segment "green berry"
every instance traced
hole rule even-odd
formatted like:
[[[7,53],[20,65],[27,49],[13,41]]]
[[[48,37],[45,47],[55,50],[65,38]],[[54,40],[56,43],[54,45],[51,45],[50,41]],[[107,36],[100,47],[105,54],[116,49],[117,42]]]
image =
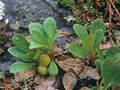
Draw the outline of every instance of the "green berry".
[[[48,66],[50,64],[50,60],[51,61],[49,56],[45,54],[44,54],[40,56],[39,61],[40,59],[40,64],[44,66]]]
[[[38,68],[38,73],[39,71],[40,75],[44,75],[43,76],[48,74],[48,68],[44,66],[40,65]]]

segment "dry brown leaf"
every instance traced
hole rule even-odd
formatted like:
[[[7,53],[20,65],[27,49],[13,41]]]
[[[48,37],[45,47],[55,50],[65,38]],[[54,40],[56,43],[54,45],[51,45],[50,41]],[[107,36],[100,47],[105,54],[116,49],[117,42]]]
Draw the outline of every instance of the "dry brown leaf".
[[[5,90],[14,90],[14,89],[11,84],[5,84]]]
[[[79,90],[91,90],[91,89],[87,87],[84,87]]]
[[[35,70],[31,69],[24,71],[16,74],[15,77],[15,79],[19,82],[23,81],[31,77],[35,76],[36,73]]]
[[[82,13],[81,13],[79,9],[77,9],[74,11],[73,12],[76,17],[80,17]]]
[[[80,75],[79,77],[82,78],[87,78],[87,77],[97,80],[101,79],[100,78],[100,76],[97,70],[91,67],[87,66],[86,66],[83,71]]]
[[[112,90],[120,90],[120,84],[115,84],[117,85],[113,85]]]
[[[0,89],[1,90],[1,89],[4,90],[5,86],[4,80],[2,79],[0,79]]]
[[[73,33],[61,31],[59,37],[68,36],[73,34]]]
[[[6,77],[4,75],[2,79],[0,79],[0,90],[14,90],[14,88],[12,86],[11,80],[14,78],[10,77]]]
[[[57,56],[62,55],[63,51],[63,49],[56,46],[54,50],[54,56]]]
[[[80,74],[84,68],[85,66],[85,65],[82,60],[81,60],[77,58],[72,58],[68,56],[64,56],[62,57],[63,56],[59,57],[56,61],[56,62],[59,66],[60,67],[65,71],[67,72],[71,69],[73,69],[73,70],[77,75],[81,75]]]
[[[34,83],[38,85],[41,84],[42,84],[43,77],[40,76],[40,75],[36,75],[38,76],[35,76],[34,81]]]
[[[77,58],[72,58],[68,56],[63,56],[62,58],[62,56],[57,59],[59,60],[56,60],[56,62],[59,66],[60,67],[65,71],[67,72],[71,69],[81,78],[86,78],[87,77],[98,80],[100,79],[100,76],[97,70],[92,68],[93,67],[89,67],[85,65],[83,61]]]
[[[75,86],[77,82],[77,77],[72,71],[68,71],[63,77],[62,81],[64,86],[65,90],[73,90],[73,89]]]
[[[100,49],[105,50],[111,48],[112,46],[111,42],[106,42],[108,43],[102,44],[100,45]]]
[[[35,89],[36,90],[57,90],[59,89],[54,89],[54,87],[52,86],[55,81],[55,77],[48,77],[50,78],[45,78],[40,85],[34,87]]]

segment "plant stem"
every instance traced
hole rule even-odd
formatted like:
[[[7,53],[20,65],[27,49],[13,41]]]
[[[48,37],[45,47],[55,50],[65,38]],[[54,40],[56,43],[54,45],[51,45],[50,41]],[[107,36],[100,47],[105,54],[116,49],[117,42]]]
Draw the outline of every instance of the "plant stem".
[[[103,87],[103,89],[101,90],[107,90],[107,87]]]
[[[102,90],[102,85],[104,81],[103,78],[102,80],[99,87],[98,86],[98,90]]]

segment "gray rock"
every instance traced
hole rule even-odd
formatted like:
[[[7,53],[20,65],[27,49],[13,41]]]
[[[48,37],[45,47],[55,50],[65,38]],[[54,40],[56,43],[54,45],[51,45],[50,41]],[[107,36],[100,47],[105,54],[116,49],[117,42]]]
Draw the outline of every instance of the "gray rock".
[[[5,6],[3,2],[1,0],[0,2],[0,20],[2,20],[3,19],[5,14],[4,9],[5,11]]]
[[[5,3],[6,7],[6,16],[4,17],[8,18],[10,23],[15,24],[17,20],[19,22],[20,26],[24,27],[28,27],[27,26],[30,22],[34,22],[36,21],[40,22],[41,20],[41,22],[46,18],[50,16],[56,18],[58,21],[58,17],[60,17],[59,19],[59,20],[63,18],[63,17],[60,16],[63,16],[67,13],[71,13],[66,10],[62,9],[60,9],[57,4],[58,3],[57,0],[1,0]]]
[[[71,30],[71,25],[67,23],[67,21],[63,18],[71,14],[72,13],[67,10],[63,8],[59,8],[57,4],[58,3],[57,0],[0,0],[3,1],[5,4],[5,8],[6,6],[5,13],[6,11],[4,18],[8,20],[10,25],[12,28],[13,29],[19,29],[19,27],[23,27],[26,28],[30,22],[42,22],[45,18],[50,17],[54,17],[57,22],[59,30],[61,28],[65,29],[62,31],[67,31]],[[8,61],[2,62],[0,60],[0,69],[4,71],[10,70],[9,69],[10,65],[14,62],[14,60],[12,61],[11,62],[12,58],[13,57],[7,57],[5,58],[9,60]],[[58,41],[59,43],[57,44],[61,45],[65,43],[67,42],[65,41],[67,41],[72,37],[61,37],[63,38],[59,38]],[[0,59],[4,59],[3,56],[8,56],[5,54],[1,57],[0,55]]]

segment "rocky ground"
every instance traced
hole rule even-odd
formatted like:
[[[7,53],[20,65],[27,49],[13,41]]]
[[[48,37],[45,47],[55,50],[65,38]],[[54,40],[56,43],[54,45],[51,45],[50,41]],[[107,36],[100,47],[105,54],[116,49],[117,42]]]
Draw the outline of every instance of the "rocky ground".
[[[16,21],[20,26],[25,27],[31,22],[38,21],[38,22],[42,22],[42,20],[43,20],[47,17],[49,16],[54,17],[61,25],[63,22],[60,23],[60,21],[62,21],[64,16],[70,15],[70,12],[62,8],[62,9],[58,7],[58,1],[56,0],[19,0],[21,1],[17,0],[1,0],[5,3],[6,9],[6,13],[5,18],[8,18],[10,23],[14,23],[15,25]]]
[[[69,32],[73,31],[71,29],[71,25],[69,22],[69,26],[67,20],[65,20],[65,17],[68,17],[70,14],[72,17],[72,13],[64,8],[61,8],[61,5],[60,7],[57,0],[1,0],[5,5],[5,11],[4,20],[7,21],[8,24],[11,29],[13,29],[13,31],[18,32],[25,32],[27,31],[27,27],[30,22],[42,22],[45,18],[50,17],[54,17],[57,22],[58,26],[58,28],[64,31],[71,31]],[[15,58],[11,57],[7,52],[2,55],[0,55],[1,62],[0,63],[0,69],[4,71],[8,71],[9,70],[9,66],[14,62]],[[65,42],[70,40],[71,39],[73,38],[71,37],[67,36],[69,37],[63,37],[57,40],[59,41],[58,44],[60,45],[65,44]]]

